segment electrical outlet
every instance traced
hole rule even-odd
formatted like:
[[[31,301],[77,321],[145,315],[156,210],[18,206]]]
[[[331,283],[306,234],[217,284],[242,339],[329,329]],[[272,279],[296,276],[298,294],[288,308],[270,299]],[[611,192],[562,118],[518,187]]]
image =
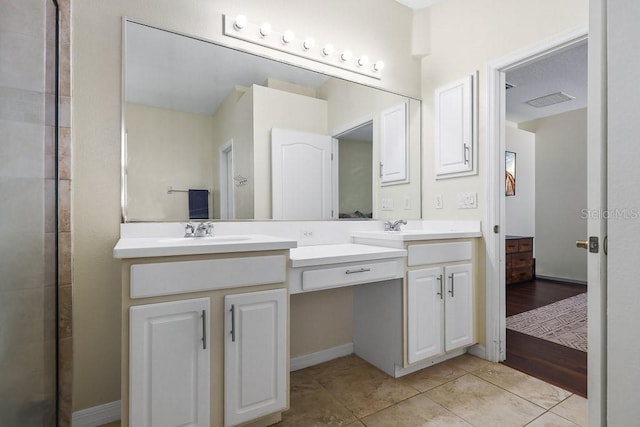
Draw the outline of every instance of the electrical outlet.
[[[382,210],[393,210],[393,199],[389,198],[382,198],[381,203],[382,206],[381,207]]]
[[[435,208],[438,209],[442,209],[443,207],[443,198],[442,194],[437,194],[435,197]]]
[[[403,202],[404,200],[403,209],[406,210],[410,210],[411,208],[411,201],[409,197],[404,197]]]

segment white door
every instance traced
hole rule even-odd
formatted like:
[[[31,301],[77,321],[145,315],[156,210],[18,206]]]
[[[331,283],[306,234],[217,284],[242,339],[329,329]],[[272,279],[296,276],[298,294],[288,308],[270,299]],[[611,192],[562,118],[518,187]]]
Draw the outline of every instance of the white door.
[[[287,404],[287,361],[288,357],[287,338],[287,293],[284,289],[225,296],[225,426],[234,426],[285,409]]]
[[[329,219],[333,217],[332,206],[332,137],[324,135],[274,128],[272,132],[272,213],[273,219]]]
[[[435,90],[435,137],[436,177],[455,176],[461,174],[473,172],[474,145],[473,98],[473,76],[470,75]]]
[[[408,124],[407,119],[407,104],[403,103],[381,112],[380,130],[381,140],[381,165],[380,178],[382,184],[400,183],[404,183],[408,181],[407,154],[407,128]]]
[[[414,363],[443,353],[443,319],[444,296],[443,269],[438,267],[408,271],[407,301],[408,351],[408,363]]]
[[[210,302],[209,298],[201,298],[180,301],[134,306],[130,308],[130,361],[129,374],[130,390],[129,403],[130,425],[156,427],[193,426],[208,427],[210,423],[210,368],[209,323]]]
[[[472,275],[472,264],[460,264],[462,265],[446,266],[444,272],[446,286],[445,299],[445,351],[449,351],[475,343],[474,324],[474,297]]]

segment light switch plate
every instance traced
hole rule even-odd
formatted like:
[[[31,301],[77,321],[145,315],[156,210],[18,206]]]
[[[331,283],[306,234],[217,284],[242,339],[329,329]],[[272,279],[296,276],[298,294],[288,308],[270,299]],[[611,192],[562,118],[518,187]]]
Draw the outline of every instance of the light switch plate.
[[[393,210],[393,199],[391,198],[382,198],[381,202],[382,206],[381,205],[382,210]]]
[[[403,209],[406,210],[410,210],[411,208],[411,201],[409,197],[404,197],[403,202]]]
[[[442,209],[443,207],[443,198],[442,194],[437,194],[435,197],[435,208],[438,209]]]
[[[458,209],[473,209],[477,208],[477,192],[462,192],[458,193],[458,197],[457,201]]]

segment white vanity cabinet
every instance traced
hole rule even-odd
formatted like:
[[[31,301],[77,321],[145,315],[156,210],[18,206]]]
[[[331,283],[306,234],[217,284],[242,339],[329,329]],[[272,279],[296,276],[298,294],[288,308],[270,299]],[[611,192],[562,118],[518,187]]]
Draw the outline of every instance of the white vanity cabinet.
[[[409,364],[415,363],[472,344],[474,340],[474,314],[472,279],[472,266],[469,262],[465,264],[434,267],[412,270],[407,273],[407,359]]]
[[[285,409],[287,405],[287,369],[288,365],[287,340],[287,293],[285,289],[277,289],[268,291],[243,293],[225,296],[225,374],[225,426],[234,426]]]
[[[131,383],[129,399],[130,413],[129,424],[133,426],[182,426],[205,427],[210,425],[209,401],[210,397],[210,358],[209,331],[206,326],[210,313],[210,298],[198,298],[178,301],[141,305],[130,307],[130,379]]]
[[[250,423],[255,427],[272,425],[281,419],[280,412],[288,408],[288,294],[286,283],[289,249],[176,256],[165,256],[123,259],[122,266],[122,424],[133,426],[206,426],[219,427]],[[230,311],[232,306],[235,315],[232,321]]]
[[[475,299],[472,258],[473,248],[471,241],[458,241],[454,242],[409,244],[407,248],[408,254],[407,262],[406,303],[407,322],[406,349],[407,362],[411,364],[437,356],[475,343]]]

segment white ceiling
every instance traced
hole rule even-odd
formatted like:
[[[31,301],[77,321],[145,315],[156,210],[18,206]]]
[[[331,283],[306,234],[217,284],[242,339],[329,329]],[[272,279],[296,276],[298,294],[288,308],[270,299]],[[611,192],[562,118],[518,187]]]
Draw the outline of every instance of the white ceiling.
[[[126,78],[127,101],[141,104],[194,113],[211,115],[216,111],[220,103],[229,95],[236,85],[247,86],[254,84],[264,84],[268,77],[308,87],[318,88],[328,80],[326,75],[198,40],[130,22],[127,22]]]
[[[544,58],[507,73],[506,78],[507,82],[516,86],[506,91],[506,120],[517,123],[559,114],[565,112],[587,107],[587,45],[586,41],[580,45]],[[526,101],[557,92],[563,92],[574,97],[575,99],[546,107],[536,108],[526,104]]]

